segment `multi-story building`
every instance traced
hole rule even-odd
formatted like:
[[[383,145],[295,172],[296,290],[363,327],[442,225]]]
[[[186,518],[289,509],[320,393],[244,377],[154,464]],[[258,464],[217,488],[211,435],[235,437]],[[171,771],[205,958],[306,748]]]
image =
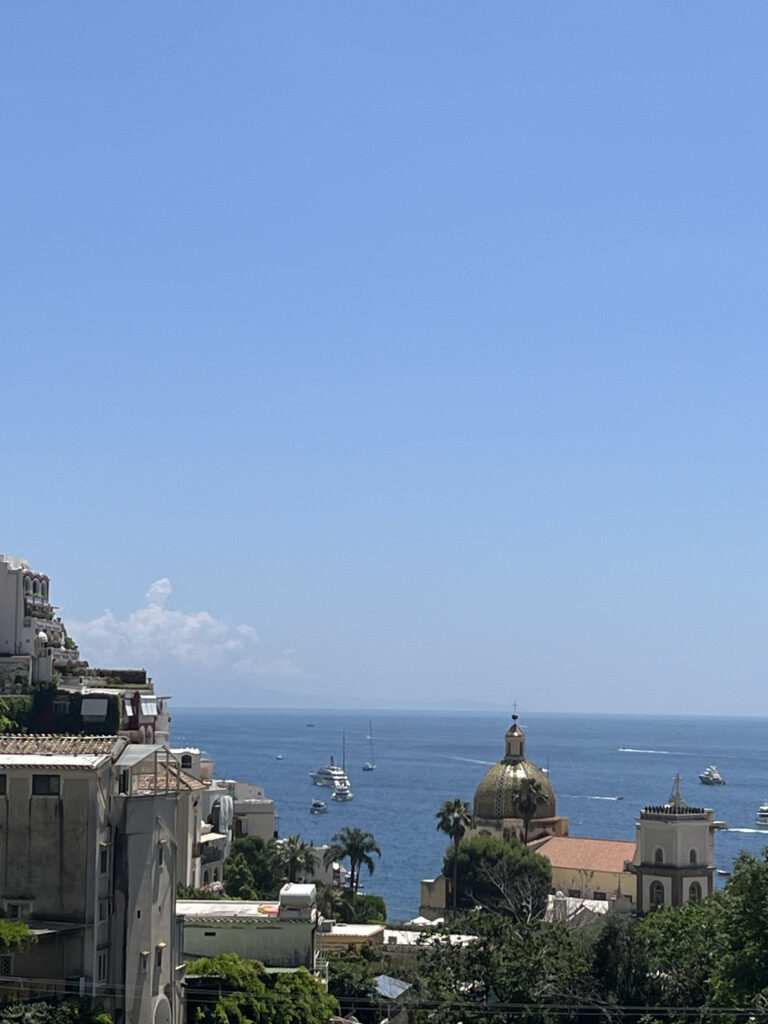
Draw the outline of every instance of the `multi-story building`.
[[[2,961],[0,991],[70,993],[96,997],[112,1013],[116,1024],[175,1024],[179,1021],[178,948],[175,920],[177,823],[180,801],[184,800],[183,773],[167,749],[129,743],[125,737],[0,736],[0,904],[5,917],[26,921],[38,942]]]
[[[50,581],[47,575],[33,571],[28,562],[13,556],[0,554],[0,693],[26,693],[33,682],[52,680],[54,670],[79,661],[79,652],[76,645],[68,636],[63,622],[54,614],[56,610],[49,600]]]

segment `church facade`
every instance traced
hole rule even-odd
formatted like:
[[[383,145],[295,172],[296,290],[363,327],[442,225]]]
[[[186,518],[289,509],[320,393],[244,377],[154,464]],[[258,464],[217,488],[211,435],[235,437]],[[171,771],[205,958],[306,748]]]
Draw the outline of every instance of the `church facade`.
[[[552,868],[552,894],[603,903],[608,910],[632,910],[641,913],[661,904],[676,906],[713,892],[714,866],[714,832],[725,825],[714,820],[714,810],[689,807],[679,794],[679,775],[675,779],[673,791],[666,804],[646,807],[638,815],[635,841],[570,837],[568,819],[557,814],[556,795],[547,773],[525,757],[525,735],[515,714],[505,737],[504,756],[485,773],[476,790],[472,806],[472,821],[465,836],[494,836],[507,841],[518,839],[549,860]],[[441,875],[421,882],[420,916],[435,920],[444,916],[451,903],[450,880]]]

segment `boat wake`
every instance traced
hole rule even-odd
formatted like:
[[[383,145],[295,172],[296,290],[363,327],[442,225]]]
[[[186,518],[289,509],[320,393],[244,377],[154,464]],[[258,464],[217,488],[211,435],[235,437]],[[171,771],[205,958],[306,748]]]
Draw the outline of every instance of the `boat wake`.
[[[661,755],[684,756],[690,756],[683,752],[675,751],[650,749],[630,748],[620,747],[618,752],[644,754]]]
[[[449,755],[447,759],[473,764],[490,766],[498,762],[491,761],[468,758],[453,755]]]
[[[604,801],[619,801],[623,800],[623,796],[618,796],[575,794],[562,794],[563,798],[574,799],[599,800]]]
[[[745,827],[729,827],[727,831],[732,832],[746,834],[754,834],[766,836],[768,834],[765,829]]]

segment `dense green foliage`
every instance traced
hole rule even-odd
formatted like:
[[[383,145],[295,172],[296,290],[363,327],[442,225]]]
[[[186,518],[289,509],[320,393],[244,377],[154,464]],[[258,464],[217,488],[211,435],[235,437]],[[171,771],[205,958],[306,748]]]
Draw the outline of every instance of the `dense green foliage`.
[[[83,697],[69,693],[65,711],[56,708],[57,684],[58,677],[54,676],[53,681],[33,683],[30,694],[3,696],[0,700],[0,733],[46,733],[79,735],[86,734],[116,734],[120,725],[120,697],[107,695],[107,711],[105,719],[96,721],[83,721],[81,709]]]
[[[285,880],[284,872],[277,853],[277,845],[273,839],[267,841],[257,836],[246,836],[235,840],[232,845],[230,855],[224,866],[224,885],[228,896],[243,899],[276,899]]]
[[[529,849],[520,841],[513,839],[508,841],[495,837],[475,836],[447,849],[442,872],[449,878],[455,877],[457,905],[461,909],[479,908],[519,920],[531,920],[544,914],[551,883],[551,867],[548,861]]]
[[[89,1002],[79,1000],[73,1001],[51,1001],[36,1000],[27,1002],[11,1002],[0,1005],[0,1024],[112,1024],[112,1017],[106,1012],[94,1010]]]
[[[15,949],[28,943],[32,943],[37,941],[36,937],[25,923],[19,921],[0,918],[0,950],[7,951]]]
[[[233,954],[223,954],[216,957],[197,960],[188,965],[187,1019],[193,1024],[324,1024],[339,1009],[335,998],[324,991],[320,983],[304,969],[289,973],[269,974],[258,961],[246,961]]]
[[[662,907],[639,920],[628,916],[610,916],[576,931],[541,920],[521,920],[502,912],[471,912],[459,922],[459,929],[474,938],[459,944],[446,935],[423,948],[408,998],[413,1024],[453,1024],[470,1019],[489,1024],[505,1024],[509,1020],[542,1024],[547,1022],[662,1021],[672,1024],[700,1020],[729,1024],[762,1020],[768,1010],[768,848],[760,858],[743,852],[734,864],[733,875],[722,892],[679,908]]]

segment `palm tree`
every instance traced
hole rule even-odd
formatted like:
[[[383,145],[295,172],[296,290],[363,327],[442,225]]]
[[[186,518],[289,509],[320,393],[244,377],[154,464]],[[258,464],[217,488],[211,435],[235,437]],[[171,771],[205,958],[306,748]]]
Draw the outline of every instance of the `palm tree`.
[[[536,779],[525,777],[518,783],[516,798],[517,807],[524,824],[524,842],[527,846],[530,821],[534,816],[539,805],[547,800],[546,794],[541,782]]]
[[[289,836],[277,844],[277,857],[286,874],[287,881],[291,883],[295,882],[299,873],[310,874],[314,872],[316,850],[312,841],[302,841],[300,835]]]
[[[369,875],[373,874],[376,865],[370,854],[374,853],[381,857],[381,851],[372,834],[357,828],[350,828],[345,826],[340,832],[333,836],[332,844],[326,852],[324,859],[326,867],[338,860],[349,859],[350,865],[349,886],[356,894],[360,883],[360,872],[363,865],[367,868]]]
[[[469,804],[457,797],[452,800],[446,801],[441,807],[437,814],[437,830],[444,832],[450,839],[454,845],[452,898],[453,904],[453,916],[456,917],[458,892],[458,851],[460,843],[466,832],[467,827],[471,822],[471,814]]]

